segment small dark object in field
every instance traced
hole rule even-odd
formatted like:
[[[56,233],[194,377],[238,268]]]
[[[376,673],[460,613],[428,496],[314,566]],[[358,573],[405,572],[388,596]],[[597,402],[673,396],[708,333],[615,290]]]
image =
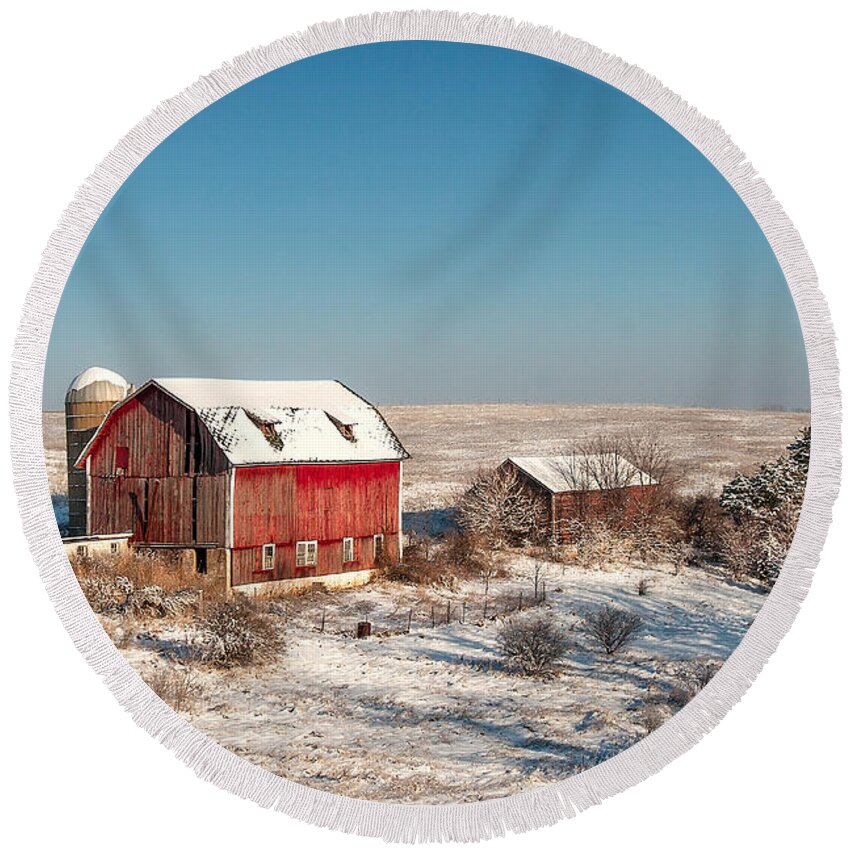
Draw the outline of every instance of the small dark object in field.
[[[517,672],[529,676],[543,676],[551,674],[555,665],[566,653],[568,646],[564,633],[546,616],[535,614],[509,619],[500,628],[497,637],[497,641],[500,652]]]
[[[363,639],[367,638],[371,636],[371,623],[367,621],[362,621],[357,623],[357,630],[356,635],[357,639]]]
[[[648,592],[651,585],[651,580],[645,577],[640,579],[637,587],[637,591],[639,596],[646,596]]]
[[[636,636],[643,626],[643,619],[637,614],[606,604],[593,611],[584,615],[584,628],[602,647],[607,655],[612,655],[633,641]]]

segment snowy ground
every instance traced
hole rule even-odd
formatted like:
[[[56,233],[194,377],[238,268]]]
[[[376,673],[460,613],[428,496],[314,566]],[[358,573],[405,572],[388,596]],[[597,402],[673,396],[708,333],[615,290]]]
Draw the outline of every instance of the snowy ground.
[[[647,732],[647,708],[677,685],[683,659],[725,660],[738,643],[764,600],[763,594],[701,569],[614,567],[594,571],[551,563],[545,568],[546,615],[568,632],[572,646],[557,676],[547,681],[520,678],[502,669],[495,641],[503,611],[533,598],[532,562],[514,555],[508,577],[491,582],[485,619],[482,582],[466,582],[443,591],[379,582],[358,590],[310,594],[281,602],[279,615],[286,624],[287,650],[278,661],[262,669],[220,672],[192,665],[193,676],[204,689],[191,712],[191,721],[229,749],[283,776],[324,790],[367,799],[432,803],[493,798],[569,776],[629,745]],[[456,495],[476,469],[497,464],[510,454],[553,454],[588,436],[645,425],[654,428],[669,446],[686,492],[718,492],[724,481],[778,455],[810,418],[806,413],[735,411],[613,406],[436,405],[381,408],[382,412],[413,456],[404,468],[405,527],[438,530],[445,524]],[[582,611],[607,601],[638,612],[647,622],[640,640],[612,660],[598,653],[580,627]],[[146,679],[178,665],[173,652],[186,644],[189,626],[159,621],[121,650]],[[62,414],[46,413],[45,444],[50,482],[59,514],[66,489]],[[373,638],[359,641],[352,637],[358,621],[372,622]],[[638,581],[647,576],[652,580],[648,595],[637,595]]]
[[[434,803],[494,798],[562,778],[598,762],[647,733],[641,709],[646,701],[676,685],[676,663],[684,659],[725,659],[736,646],[764,600],[764,595],[693,567],[674,575],[669,568],[595,571],[547,563],[545,612],[570,635],[571,649],[557,676],[550,681],[522,678],[502,669],[495,642],[501,616],[483,621],[483,584],[466,582],[445,593],[380,582],[356,591],[304,595],[285,603],[288,647],[281,659],[260,671],[200,672],[205,695],[190,715],[193,723],[229,749],[278,774],[323,790],[367,799]],[[640,613],[647,623],[643,634],[632,646],[610,660],[598,652],[581,629],[581,613],[607,601]],[[160,667],[174,664],[167,652],[186,639],[185,630],[171,626],[124,650],[129,660],[147,679]],[[532,597],[532,561],[516,556],[509,576],[490,584],[489,616],[523,592],[526,602]],[[358,619],[373,622],[373,638],[355,641],[352,635]],[[637,582],[648,575],[652,582],[648,595],[638,596]],[[411,634],[403,633],[413,611]],[[466,623],[459,622],[466,601]]]

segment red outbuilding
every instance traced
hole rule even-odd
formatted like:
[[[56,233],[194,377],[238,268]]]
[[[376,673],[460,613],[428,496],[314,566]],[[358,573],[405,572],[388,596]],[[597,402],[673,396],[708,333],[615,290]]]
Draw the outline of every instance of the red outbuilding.
[[[292,580],[347,582],[365,577],[382,557],[393,559],[401,556],[401,498],[402,462],[409,456],[378,410],[347,387],[336,381],[257,382],[251,380],[152,379],[112,408],[76,462],[87,475],[87,534],[92,535],[130,533],[132,546],[190,552],[195,571],[225,582],[228,589]]]
[[[527,457],[509,457],[499,468],[516,476],[519,483],[540,505],[541,533],[558,543],[570,542],[578,526],[604,516],[626,519],[635,514],[657,490],[657,481],[618,453],[612,453],[594,454]]]

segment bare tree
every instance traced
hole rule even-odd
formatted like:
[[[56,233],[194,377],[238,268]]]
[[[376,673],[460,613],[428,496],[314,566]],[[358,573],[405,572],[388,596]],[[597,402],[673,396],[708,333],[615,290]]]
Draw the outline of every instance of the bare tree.
[[[515,469],[510,466],[501,466],[495,469],[480,471],[475,477],[470,487],[459,502],[459,513],[461,525],[468,531],[479,535],[493,544],[515,545],[538,539],[541,535],[545,526],[545,508],[522,483]]]
[[[654,524],[669,505],[674,478],[674,469],[669,451],[659,433],[652,429],[634,429],[620,433],[597,435],[566,447],[558,467],[567,489],[573,491],[573,511],[562,521],[575,525],[574,532],[569,536],[578,537],[586,522],[600,520],[609,526],[620,527],[628,521],[638,525]],[[628,498],[628,488],[651,483],[656,486],[645,490],[629,504],[628,518],[625,510]],[[592,502],[592,518],[588,509]]]
[[[620,451],[638,470],[654,481],[661,488],[669,487],[673,482],[674,467],[669,449],[657,429],[652,428],[643,430],[633,429],[622,435]]]
[[[567,447],[557,465],[567,488],[574,491],[600,490],[605,491],[618,490],[639,482],[632,464],[624,453],[624,442],[621,437],[613,435],[598,435]]]
[[[544,562],[536,559],[534,562],[534,575],[533,579],[534,583],[534,602],[536,603],[539,598],[541,583],[545,586],[545,582],[542,582],[541,577],[543,573],[545,566]]]

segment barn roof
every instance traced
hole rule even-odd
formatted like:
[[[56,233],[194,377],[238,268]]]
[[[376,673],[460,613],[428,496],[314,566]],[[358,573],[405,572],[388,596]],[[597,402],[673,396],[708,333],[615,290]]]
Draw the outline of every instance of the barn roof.
[[[380,413],[368,402],[338,381],[256,381],[182,378],[149,379],[133,396],[155,386],[195,411],[227,458],[234,466],[303,463],[332,463],[401,460],[409,456]],[[77,462],[82,462],[98,437],[96,433]],[[106,426],[117,407],[110,412],[98,432]]]
[[[613,486],[645,486],[658,484],[653,478],[616,453],[597,454],[521,457],[509,457],[508,461],[553,493],[609,489]]]

